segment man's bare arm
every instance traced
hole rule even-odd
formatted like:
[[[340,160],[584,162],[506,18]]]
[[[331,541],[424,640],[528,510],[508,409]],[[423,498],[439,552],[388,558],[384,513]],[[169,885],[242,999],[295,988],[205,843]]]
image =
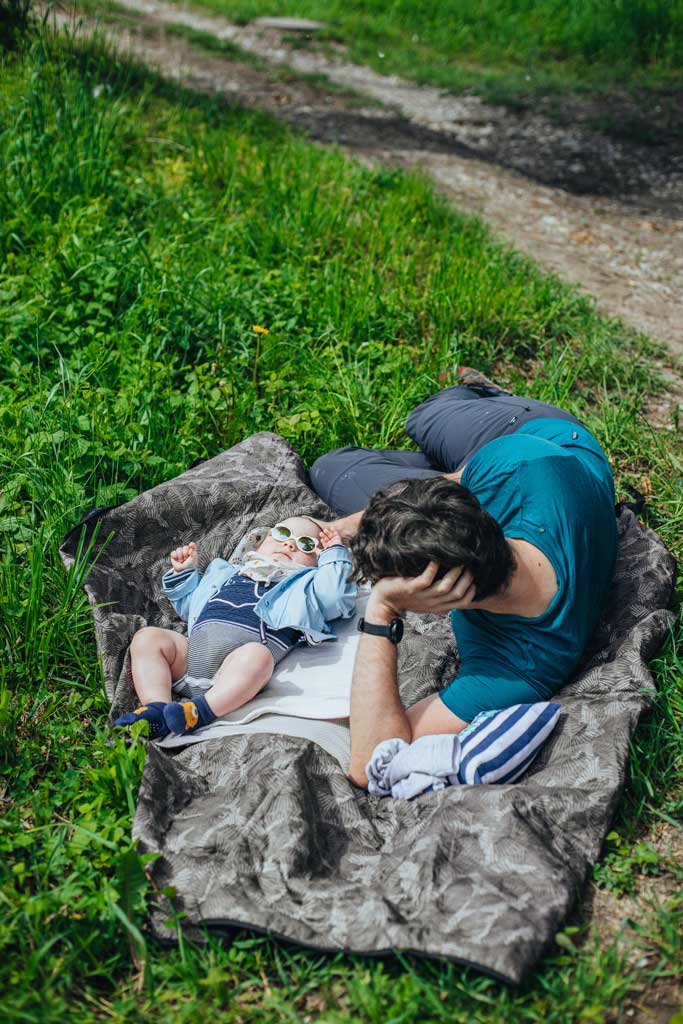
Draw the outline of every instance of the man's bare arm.
[[[364,513],[364,509],[348,516],[343,517],[326,524],[329,529],[336,530],[341,536],[344,543],[348,543],[356,533]]]
[[[425,708],[406,714],[398,693],[396,646],[387,638],[363,634],[360,639],[355,661],[351,692],[350,730],[351,734],[351,757],[349,777],[356,785],[367,787],[365,768],[376,745],[383,740],[398,737],[410,743],[414,735],[423,735],[426,724],[436,732],[459,732],[466,724],[442,706],[447,715],[437,715],[441,708],[432,708],[428,715]],[[473,603],[475,587],[471,573],[460,568],[451,569],[440,581],[433,581],[439,566],[432,561],[422,575],[413,579],[389,578],[381,580],[373,589],[365,611],[365,618],[373,624],[388,625],[393,617],[402,615],[407,611],[444,614],[455,606],[468,607]]]
[[[354,785],[367,787],[365,767],[375,746],[384,739],[398,737],[410,742],[411,728],[399,696],[397,684],[397,646],[387,638],[362,633],[360,637],[355,662],[351,693],[350,712],[351,753],[349,776]],[[373,624],[388,625],[396,613],[371,595],[364,616]]]

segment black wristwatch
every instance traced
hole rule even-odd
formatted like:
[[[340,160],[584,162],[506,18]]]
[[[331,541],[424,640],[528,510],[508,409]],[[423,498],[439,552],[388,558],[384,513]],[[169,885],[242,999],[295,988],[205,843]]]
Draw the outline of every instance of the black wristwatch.
[[[367,622],[362,616],[358,622],[357,628],[359,632],[364,632],[368,634],[387,638],[396,645],[401,641],[404,633],[404,624],[402,619],[398,617],[394,617],[388,625],[380,625]]]

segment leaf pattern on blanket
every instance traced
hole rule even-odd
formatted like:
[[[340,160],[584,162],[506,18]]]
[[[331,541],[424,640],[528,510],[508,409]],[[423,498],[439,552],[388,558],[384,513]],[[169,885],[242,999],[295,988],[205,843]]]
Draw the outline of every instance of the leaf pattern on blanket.
[[[575,679],[559,693],[564,712],[556,730],[525,779],[515,785],[453,788],[408,803],[371,797],[351,786],[333,757],[308,740],[278,735],[235,736],[168,751],[149,745],[133,828],[143,850],[159,852],[151,870],[155,885],[175,887],[172,907],[162,896],[152,916],[153,929],[162,940],[175,938],[174,914],[187,934],[201,941],[203,927],[249,926],[320,949],[378,952],[394,948],[453,958],[515,983],[523,979],[559,929],[603,843],[624,779],[630,736],[656,694],[646,663],[662,642],[673,616],[667,610],[676,564],[659,539],[626,510],[619,518],[620,551],[609,603]],[[96,559],[85,582],[114,717],[134,704],[127,651],[133,633],[146,624],[184,630],[160,589],[171,548],[200,538],[200,568],[215,556],[226,557],[250,526],[302,512],[328,518],[332,515],[308,487],[302,463],[290,445],[277,435],[262,433],[117,508],[94,515],[65,538],[61,552],[67,567],[74,561],[82,531],[93,540]],[[457,654],[447,618],[410,616],[400,651],[400,690],[407,705],[451,682],[457,671]]]

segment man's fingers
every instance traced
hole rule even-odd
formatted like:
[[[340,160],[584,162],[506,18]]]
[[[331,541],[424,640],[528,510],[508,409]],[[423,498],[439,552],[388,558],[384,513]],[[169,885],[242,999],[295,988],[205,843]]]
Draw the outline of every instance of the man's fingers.
[[[458,599],[458,603],[457,607],[461,609],[465,609],[476,599],[476,584],[472,582],[462,597]]]
[[[452,598],[445,601],[442,600],[439,604],[434,604],[429,607],[428,611],[436,614],[448,614],[454,610],[468,610],[471,606],[471,604],[475,597],[476,588],[473,584],[463,598],[459,600]]]
[[[436,594],[441,595],[452,601],[461,601],[469,590],[473,583],[473,576],[470,570],[465,569],[461,566],[450,569],[436,585],[434,589]]]
[[[445,614],[453,610],[467,610],[476,598],[476,584],[472,581],[460,597],[456,597],[454,591],[447,600],[441,602],[435,611],[440,614]]]
[[[476,589],[472,573],[462,567],[452,567],[440,581],[434,581],[440,565],[435,561],[431,561],[420,575],[413,578],[386,577],[376,583],[373,591],[382,596],[393,608],[425,613],[444,614],[457,607],[465,608],[474,600]]]
[[[414,578],[413,583],[414,590],[421,590],[426,589],[432,585],[439,568],[438,562],[434,561],[430,561],[427,566],[420,575]]]
[[[465,570],[462,574],[455,585],[452,592],[453,597],[458,601],[463,601],[468,593],[474,586],[474,580],[472,574],[469,570]]]
[[[462,566],[457,566],[452,568],[442,577],[437,586],[438,593],[449,593],[462,577],[465,571]]]

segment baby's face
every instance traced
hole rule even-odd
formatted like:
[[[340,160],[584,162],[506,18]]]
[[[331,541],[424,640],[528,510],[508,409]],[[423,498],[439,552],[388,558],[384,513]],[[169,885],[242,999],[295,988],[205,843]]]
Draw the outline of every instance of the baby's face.
[[[293,517],[280,521],[277,525],[287,527],[292,535],[288,539],[276,540],[270,532],[265,539],[257,549],[258,552],[269,556],[275,561],[280,561],[285,565],[299,564],[305,566],[316,566],[321,549],[320,544],[320,529],[313,520],[303,517]],[[318,542],[318,546],[310,553],[300,550],[295,539],[303,536],[309,537]]]

